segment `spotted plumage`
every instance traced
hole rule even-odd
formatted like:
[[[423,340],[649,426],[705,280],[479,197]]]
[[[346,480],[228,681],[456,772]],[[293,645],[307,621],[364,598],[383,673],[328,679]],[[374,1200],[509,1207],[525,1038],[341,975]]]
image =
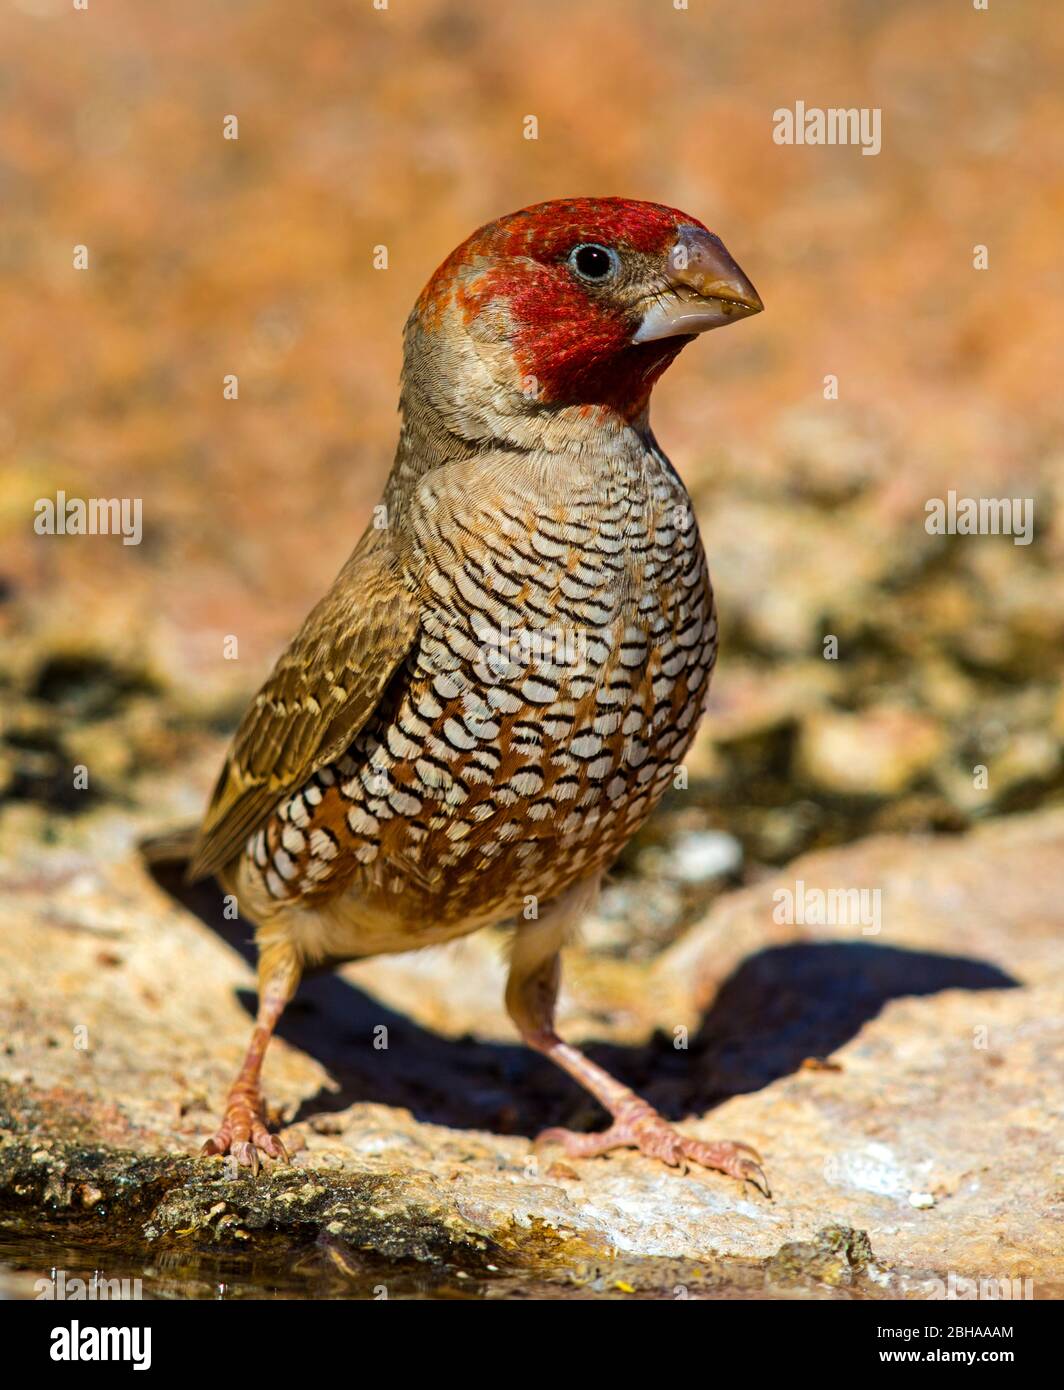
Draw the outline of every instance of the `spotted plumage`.
[[[348,749],[283,800],[249,842],[235,877],[238,899],[263,904],[320,903],[338,924],[332,955],[358,954],[358,942],[342,943],[345,906],[394,924],[396,950],[451,934],[469,918],[504,918],[523,908],[530,897],[546,901],[578,877],[609,863],[665,790],[694,733],[715,655],[716,627],[706,565],[688,497],[671,467],[648,440],[615,458],[613,479],[590,467],[585,478],[546,459],[535,475],[476,497],[461,476],[423,483],[415,506],[410,566],[421,608],[421,628],[382,701]],[[552,484],[548,501],[536,493],[544,478]]]
[[[274,1021],[307,965],[423,946],[502,920],[518,923],[507,1005],[524,1036],[587,1084],[625,1129],[616,1139],[668,1159],[684,1136],[664,1137],[658,1117],[636,1121],[624,1089],[555,1038],[551,1024],[558,947],[604,871],[667,789],[697,729],[716,655],[717,625],[707,567],[689,494],[650,432],[647,407],[652,384],[692,334],[761,307],[754,292],[712,234],[676,210],[619,200],[575,200],[526,210],[483,229],[442,264],[407,322],[400,446],[376,521],[278,664],[238,731],[204,826],[194,872],[216,872],[259,928],[261,1000],[259,1030],[212,1151],[231,1149],[245,1162],[278,1149],[261,1122],[257,1067]],[[749,1158],[701,1152],[697,1160],[748,1176]]]

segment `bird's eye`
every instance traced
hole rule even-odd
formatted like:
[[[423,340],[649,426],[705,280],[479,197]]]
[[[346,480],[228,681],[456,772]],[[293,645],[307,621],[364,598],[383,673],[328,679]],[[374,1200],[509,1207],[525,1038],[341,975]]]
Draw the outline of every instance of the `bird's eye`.
[[[568,258],[570,267],[580,278],[593,283],[602,283],[616,274],[620,266],[620,260],[615,250],[596,244],[583,244],[573,249]]]

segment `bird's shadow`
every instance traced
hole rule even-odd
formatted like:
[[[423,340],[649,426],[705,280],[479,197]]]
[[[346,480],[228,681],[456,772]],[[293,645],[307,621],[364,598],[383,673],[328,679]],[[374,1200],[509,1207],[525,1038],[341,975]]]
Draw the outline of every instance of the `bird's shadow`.
[[[969,958],[861,942],[798,944],[767,948],[746,959],[722,985],[695,1034],[681,1047],[673,1035],[657,1034],[645,1045],[590,1044],[588,1053],[672,1119],[703,1112],[733,1095],[755,1091],[796,1070],[809,1058],[827,1059],[893,998],[928,995],[949,989],[983,990],[1019,987],[1018,981],[991,963]],[[365,1100],[409,1109],[417,1119],[450,1127],[532,1135],[551,1123],[595,1129],[604,1119],[593,1101],[555,1067],[520,1044],[446,1038],[395,1012],[336,973],[325,971],[307,975],[277,1028],[278,1037],[318,1059],[338,1086],[306,1099],[294,1119],[301,1120]],[[184,885],[179,867],[164,864],[151,869],[157,883],[254,965],[256,954],[248,924],[224,918],[222,894],[210,884]],[[251,990],[238,992],[250,1015],[254,1015],[256,998]],[[375,1046],[382,1026],[387,1029],[387,1048]]]

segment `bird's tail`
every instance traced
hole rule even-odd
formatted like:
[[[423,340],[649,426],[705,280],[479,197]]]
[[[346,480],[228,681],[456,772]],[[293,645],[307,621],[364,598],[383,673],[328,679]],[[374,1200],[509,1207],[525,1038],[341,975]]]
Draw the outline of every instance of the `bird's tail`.
[[[185,866],[191,860],[199,835],[199,823],[193,823],[155,835],[147,837],[139,842],[138,848],[149,868],[157,868],[167,866]]]

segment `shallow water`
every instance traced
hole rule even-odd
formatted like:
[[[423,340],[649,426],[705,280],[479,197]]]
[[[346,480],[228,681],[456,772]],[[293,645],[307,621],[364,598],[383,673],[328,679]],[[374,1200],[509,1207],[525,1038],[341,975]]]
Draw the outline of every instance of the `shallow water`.
[[[102,1281],[121,1280],[121,1296],[171,1300],[457,1298],[532,1296],[532,1288],[522,1280],[520,1294],[511,1276],[495,1281],[478,1279],[458,1270],[383,1261],[338,1243],[313,1243],[301,1251],[208,1252],[170,1247],[145,1255],[104,1234],[98,1242],[72,1238],[58,1224],[31,1234],[0,1230],[0,1296],[19,1299],[47,1298],[49,1287],[70,1298],[102,1299],[111,1296]],[[535,1286],[540,1297],[549,1286]],[[556,1285],[551,1296],[557,1297],[561,1291]],[[82,1280],[85,1292],[73,1281]]]
[[[501,1270],[484,1275],[445,1265],[387,1261],[326,1236],[300,1249],[276,1241],[274,1250],[218,1251],[169,1246],[147,1253],[130,1248],[128,1240],[102,1229],[97,1237],[64,1228],[62,1220],[34,1221],[32,1230],[21,1230],[19,1220],[0,1219],[0,1299],[39,1299],[51,1296],[99,1301],[109,1297],[179,1300],[295,1299],[299,1300],[472,1299],[698,1299],[731,1300],[786,1296],[781,1291],[766,1289],[760,1269],[751,1262],[683,1266],[664,1261],[647,1261],[636,1267],[587,1268],[547,1277],[526,1271]],[[819,1297],[846,1297],[854,1294],[824,1288]]]

